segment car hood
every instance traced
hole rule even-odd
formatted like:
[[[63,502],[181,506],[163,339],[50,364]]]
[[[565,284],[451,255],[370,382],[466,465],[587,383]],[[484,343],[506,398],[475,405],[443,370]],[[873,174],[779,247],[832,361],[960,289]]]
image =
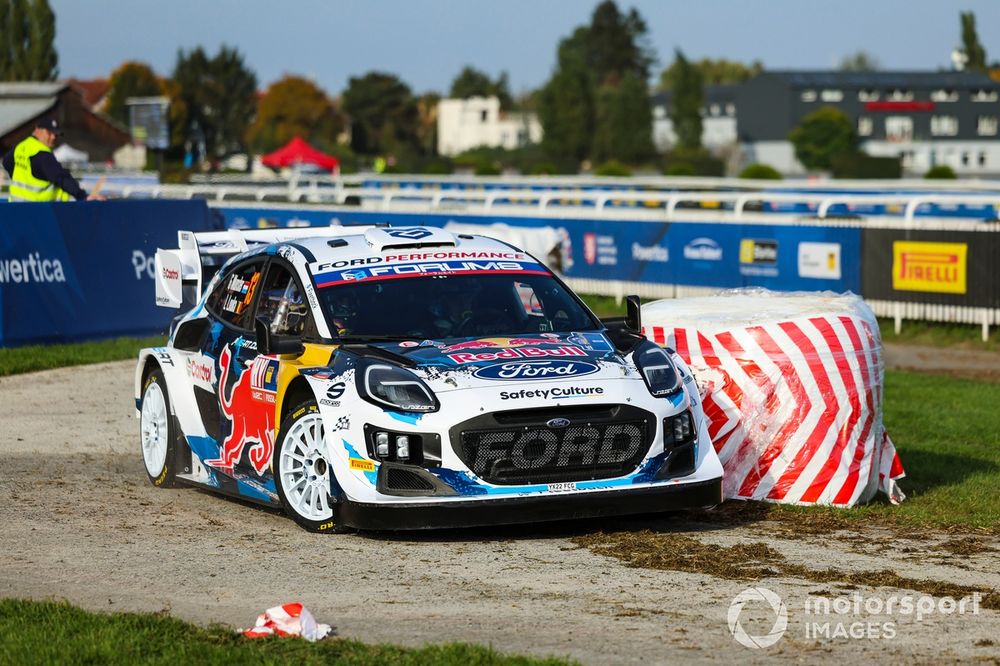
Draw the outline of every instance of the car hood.
[[[377,343],[372,345],[393,354],[403,356],[416,365],[415,372],[423,378],[435,392],[491,386],[495,388],[504,385],[511,386],[521,383],[535,385],[539,382],[580,381],[639,378],[635,369],[618,354],[606,336],[600,332],[573,332],[536,334],[517,336],[499,336]]]

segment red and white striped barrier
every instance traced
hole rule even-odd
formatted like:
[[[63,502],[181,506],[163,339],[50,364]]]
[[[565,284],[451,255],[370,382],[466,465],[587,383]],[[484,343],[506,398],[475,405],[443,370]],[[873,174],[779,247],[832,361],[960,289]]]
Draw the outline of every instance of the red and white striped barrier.
[[[883,424],[883,367],[881,342],[875,316],[858,296],[823,293],[781,294],[760,290],[737,290],[707,297],[659,301],[642,306],[643,334],[663,346],[673,348],[691,367],[700,388],[712,440],[725,470],[724,497],[796,504],[821,504],[847,507],[868,501],[881,489],[894,504],[905,498],[894,481],[904,475],[902,465]]]

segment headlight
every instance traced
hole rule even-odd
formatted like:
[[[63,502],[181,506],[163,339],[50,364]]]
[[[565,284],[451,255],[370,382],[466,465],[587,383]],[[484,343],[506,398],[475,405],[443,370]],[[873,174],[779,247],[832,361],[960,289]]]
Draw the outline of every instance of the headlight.
[[[650,341],[639,345],[633,353],[633,361],[641,373],[651,394],[656,397],[663,397],[678,391],[681,387],[680,375],[666,351]]]
[[[409,412],[433,412],[439,409],[438,401],[431,391],[422,380],[411,372],[397,366],[380,363],[376,363],[358,368],[357,377],[358,392],[365,399],[383,408]]]

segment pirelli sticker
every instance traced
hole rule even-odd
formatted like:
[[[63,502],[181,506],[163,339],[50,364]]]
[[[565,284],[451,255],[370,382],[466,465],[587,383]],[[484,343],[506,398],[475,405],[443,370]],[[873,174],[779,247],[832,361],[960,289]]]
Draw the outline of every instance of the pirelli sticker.
[[[350,469],[365,472],[374,472],[376,468],[375,462],[369,460],[354,458],[350,458],[349,463]]]
[[[966,243],[945,243],[914,241],[893,241],[892,285],[895,291],[931,292],[942,293],[967,294],[967,253],[968,247]]]

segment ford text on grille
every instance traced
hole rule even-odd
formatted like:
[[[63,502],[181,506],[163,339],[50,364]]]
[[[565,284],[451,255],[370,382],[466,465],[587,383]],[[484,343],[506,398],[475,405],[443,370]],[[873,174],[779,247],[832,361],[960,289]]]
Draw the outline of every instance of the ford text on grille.
[[[521,431],[512,430],[463,433],[463,442],[470,458],[474,455],[471,467],[478,476],[493,482],[504,482],[560,480],[577,480],[612,477],[628,473],[633,470],[646,445],[645,422],[612,424],[605,426],[585,425],[573,426],[561,431],[539,428]]]

